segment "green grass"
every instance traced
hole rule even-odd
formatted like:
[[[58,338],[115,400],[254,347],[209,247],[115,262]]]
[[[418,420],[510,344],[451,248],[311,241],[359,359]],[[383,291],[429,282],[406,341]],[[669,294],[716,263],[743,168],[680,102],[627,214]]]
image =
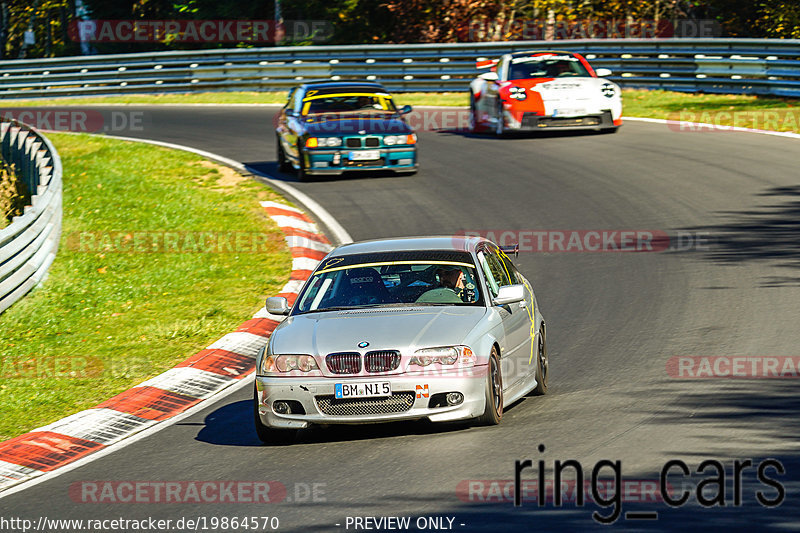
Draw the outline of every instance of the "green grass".
[[[785,98],[774,98],[751,95],[738,95],[685,93],[658,91],[624,90],[623,96],[624,115],[628,116],[678,120],[693,122],[710,123],[722,126],[734,126],[792,132],[800,132],[800,100]]]
[[[60,249],[46,282],[0,316],[0,441],[94,405],[175,365],[234,329],[262,306],[265,296],[277,293],[289,276],[291,258],[279,229],[265,214],[257,201],[281,199],[275,193],[258,183],[188,153],[94,136],[51,134],[64,166],[63,229]],[[224,247],[221,253],[195,252],[183,237],[179,242],[182,253],[168,252],[146,253],[116,252],[132,241],[104,241],[111,248],[102,250],[103,231],[118,236],[146,231],[195,232],[236,232],[249,238],[253,232],[261,235],[260,253],[248,253],[254,241],[242,240],[235,254]]]
[[[713,123],[723,126],[738,126],[781,131],[800,132],[800,100],[795,99],[740,95],[699,94],[664,91],[623,90],[624,115],[634,117],[643,117]],[[285,103],[286,92],[210,92],[206,93],[148,95],[135,95],[45,100],[9,100],[10,106],[73,105],[98,104],[184,104],[197,103],[222,105],[226,104]],[[452,92],[448,93],[395,93],[396,105],[468,106],[468,92]]]

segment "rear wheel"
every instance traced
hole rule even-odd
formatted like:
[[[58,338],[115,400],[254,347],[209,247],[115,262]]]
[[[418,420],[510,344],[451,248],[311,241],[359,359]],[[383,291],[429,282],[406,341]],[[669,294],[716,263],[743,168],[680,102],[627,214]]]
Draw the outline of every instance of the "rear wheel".
[[[254,422],[257,435],[260,440],[267,444],[288,444],[293,442],[296,432],[295,430],[277,429],[269,427],[262,423],[259,414],[259,409],[258,390],[254,383],[254,395],[253,399],[254,417]]]
[[[477,420],[478,424],[483,425],[496,425],[501,421],[503,414],[503,400],[502,379],[498,355],[496,349],[493,347],[487,366],[487,376],[485,392],[485,408],[484,412]]]
[[[533,391],[534,395],[542,395],[546,394],[548,387],[548,382],[549,364],[547,354],[545,331],[544,325],[542,325],[537,336],[537,351],[536,355],[537,361],[537,367],[536,374],[537,386]]]

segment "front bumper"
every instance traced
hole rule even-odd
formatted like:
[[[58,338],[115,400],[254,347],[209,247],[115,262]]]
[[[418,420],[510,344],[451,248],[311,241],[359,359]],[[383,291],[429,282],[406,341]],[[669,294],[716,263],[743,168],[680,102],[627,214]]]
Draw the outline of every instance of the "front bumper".
[[[335,149],[306,149],[303,154],[306,173],[313,175],[337,175],[347,171],[372,171],[387,170],[404,172],[417,170],[417,154],[415,145],[406,146],[389,148],[384,147],[364,150],[358,149],[348,149],[344,147]],[[366,151],[377,151],[380,155],[380,159],[364,160],[351,160],[349,155],[353,152],[363,152]]]
[[[427,419],[437,422],[471,419],[482,415],[485,407],[486,365],[457,370],[451,374],[440,372],[435,376],[427,375],[423,372],[365,378],[339,377],[291,378],[256,376],[259,415],[262,423],[273,428],[298,429],[305,428],[312,424],[357,424],[387,422],[403,420]],[[391,381],[393,395],[410,395],[414,402],[409,408],[400,412],[369,414],[326,414],[321,410],[320,401],[325,402],[325,397],[334,395],[334,384],[352,382],[365,383]],[[275,401],[298,402],[305,413],[278,414],[272,409]],[[437,402],[448,392],[460,392],[464,398],[462,403],[452,406],[431,407],[431,402]]]
[[[522,113],[521,120],[510,120],[506,127],[509,129],[523,131],[535,131],[547,129],[572,130],[598,130],[616,127],[610,110],[598,114],[593,114],[574,117],[564,117],[540,115],[529,112]]]

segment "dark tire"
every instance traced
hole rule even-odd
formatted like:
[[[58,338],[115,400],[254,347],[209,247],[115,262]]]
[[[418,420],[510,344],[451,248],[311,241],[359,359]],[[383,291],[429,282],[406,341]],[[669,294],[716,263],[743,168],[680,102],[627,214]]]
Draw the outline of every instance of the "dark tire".
[[[542,395],[546,394],[548,387],[549,361],[547,356],[546,335],[546,328],[542,325],[537,336],[537,351],[536,355],[537,361],[536,375],[537,385],[533,391],[533,395]]]
[[[495,128],[495,134],[499,137],[503,137],[506,132],[503,115],[503,107],[502,102],[498,102],[497,117]]]
[[[310,177],[306,170],[305,165],[304,159],[302,151],[298,151],[298,168],[296,172],[296,176],[298,180],[302,182],[309,181]]]
[[[254,424],[258,438],[265,444],[288,444],[293,442],[296,434],[296,430],[276,429],[272,428],[265,425],[261,422],[258,411],[259,402],[258,401],[258,393],[257,388],[254,383],[253,410],[254,408]]]
[[[279,138],[277,138],[277,153],[278,171],[285,173],[289,173],[292,169],[292,168],[286,157],[285,152],[282,146]]]
[[[471,133],[479,133],[481,129],[478,123],[477,116],[477,111],[474,93],[470,92],[470,110],[469,125]]]
[[[484,413],[477,420],[478,425],[495,425],[499,424],[503,416],[503,398],[501,370],[498,356],[495,348],[493,348],[487,366],[487,375],[485,393],[486,403]]]
[[[601,134],[616,134],[619,129],[618,125],[617,127],[606,128],[602,128],[600,131]]]

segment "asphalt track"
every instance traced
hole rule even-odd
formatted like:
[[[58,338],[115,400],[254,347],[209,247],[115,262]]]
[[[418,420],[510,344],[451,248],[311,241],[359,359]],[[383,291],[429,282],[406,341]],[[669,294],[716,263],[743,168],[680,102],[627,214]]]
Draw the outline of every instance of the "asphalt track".
[[[534,286],[547,322],[551,360],[550,391],[546,397],[529,397],[509,409],[498,427],[478,428],[413,423],[303,431],[297,444],[284,447],[260,446],[251,424],[250,389],[231,395],[154,435],[62,475],[1,499],[2,515],[32,518],[146,518],[278,516],[281,531],[346,531],[346,516],[450,516],[459,531],[588,530],[601,527],[592,520],[591,511],[610,512],[593,504],[538,507],[535,502],[485,504],[461,501],[456,489],[463,480],[512,480],[515,459],[578,460],[588,471],[601,459],[620,460],[624,480],[657,480],[662,466],[670,459],[683,459],[693,471],[704,459],[719,459],[730,470],[734,460],[778,458],[786,469],[785,475],[770,474],[788,490],[783,505],[768,509],[756,503],[756,489],[774,498],[775,491],[757,482],[754,467],[744,472],[743,506],[732,505],[732,480],[728,478],[726,507],[702,509],[693,496],[683,508],[671,509],[663,502],[623,503],[623,511],[658,511],[656,522],[620,518],[614,528],[653,530],[788,530],[800,528],[800,427],[798,379],[757,379],[676,380],[667,375],[666,360],[675,355],[797,356],[800,343],[800,177],[798,140],[745,133],[679,132],[661,124],[627,122],[617,135],[574,134],[535,135],[498,139],[444,131],[420,131],[421,172],[410,177],[355,175],[297,184],[292,176],[276,173],[272,108],[146,107],[125,107],[146,113],[145,130],[119,133],[184,144],[232,158],[292,184],[324,206],[356,240],[392,236],[451,233],[468,230],[581,230],[630,229],[707,232],[714,237],[710,249],[640,253],[521,253],[517,263]],[[276,480],[288,487],[288,501],[272,504],[77,504],[67,492],[72,483],[85,481]],[[296,492],[316,482],[324,493],[316,502],[297,501]],[[536,470],[527,470],[522,479],[536,479]]]

